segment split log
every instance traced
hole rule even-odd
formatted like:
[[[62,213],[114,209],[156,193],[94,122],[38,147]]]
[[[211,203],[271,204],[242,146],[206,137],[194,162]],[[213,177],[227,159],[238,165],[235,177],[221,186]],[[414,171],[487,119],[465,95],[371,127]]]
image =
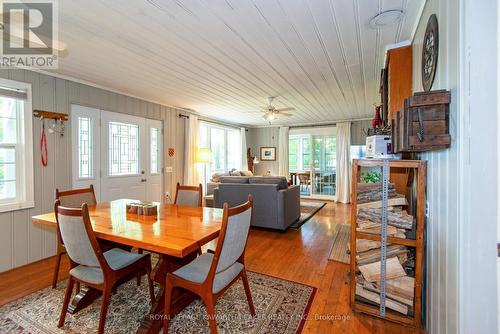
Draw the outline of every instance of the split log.
[[[388,298],[393,300],[404,304],[410,307],[413,307],[413,298],[409,299],[396,295],[389,293],[386,290],[386,299]],[[364,281],[362,284],[363,288],[367,290],[375,293],[380,294],[380,290],[378,287],[371,283]]]
[[[381,226],[379,223],[378,226],[367,228],[358,228],[357,231],[366,233],[375,234],[381,234]],[[398,235],[398,230],[396,227],[392,226],[388,226],[387,229],[387,235],[390,236],[395,236],[397,233]]]
[[[358,268],[362,274],[365,280],[369,282],[375,282],[381,280],[380,265],[381,265],[380,260],[376,262],[371,263],[364,265],[359,265]],[[387,280],[396,278],[406,276],[406,273],[400,263],[397,257],[393,257],[386,260],[386,278]]]
[[[404,229],[400,229],[393,226],[388,225],[387,232],[387,236],[397,237],[402,239],[406,239],[406,236],[404,232],[405,231]],[[357,228],[357,231],[360,232],[373,234],[380,235],[381,233],[381,224],[376,224],[372,227],[364,228]]]
[[[382,199],[382,183],[358,183],[357,200],[358,203],[365,203],[379,201]],[[391,198],[401,196],[401,195],[396,193],[395,184],[390,183],[388,189],[388,197]]]
[[[363,265],[375,262],[379,262],[381,257],[381,248],[377,248],[364,252],[356,254],[357,264],[359,265]],[[405,246],[401,245],[392,244],[387,246],[387,258],[392,257],[407,253],[409,249]],[[399,262],[399,257],[398,260]]]
[[[363,286],[357,283],[356,288],[356,295],[366,299],[380,305],[380,295],[376,293],[363,288]],[[405,315],[408,315],[408,306],[407,306],[402,303],[386,298],[386,307],[392,310],[396,311]]]
[[[367,251],[371,249],[379,248],[382,246],[381,245],[380,241],[376,241],[364,239],[357,239],[356,242],[356,252],[358,253]],[[348,246],[348,247],[350,251],[350,243]]]
[[[394,207],[395,206],[407,206],[408,204],[407,200],[406,199],[403,195],[397,194],[401,196],[388,199],[388,206]],[[382,206],[382,201],[380,200],[378,201],[366,202],[358,204],[357,205],[358,210],[361,208],[381,208]]]
[[[411,230],[413,225],[413,216],[409,215],[406,211],[388,211],[388,224],[396,227]],[[371,208],[372,209],[365,208],[361,208],[358,212],[358,219],[366,221],[370,221],[376,223],[381,223],[381,209]]]
[[[408,299],[413,299],[414,297],[415,279],[412,277],[406,276],[396,278],[394,279],[390,279],[386,281],[386,292]],[[378,289],[378,282],[376,282],[375,285]]]

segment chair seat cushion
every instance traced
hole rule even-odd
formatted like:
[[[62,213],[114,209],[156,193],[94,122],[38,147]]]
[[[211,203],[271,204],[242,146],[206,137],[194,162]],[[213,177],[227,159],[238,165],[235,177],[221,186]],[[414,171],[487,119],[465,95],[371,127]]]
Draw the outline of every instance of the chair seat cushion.
[[[128,252],[124,250],[117,248],[113,248],[103,254],[109,266],[114,270],[118,270],[126,267],[134,263],[147,255]],[[100,284],[104,283],[104,278],[102,269],[99,267],[93,267],[80,265],[70,270],[70,275],[82,281],[93,284]]]
[[[186,280],[197,283],[202,283],[206,278],[210,269],[213,259],[213,254],[209,253],[204,253],[188,264],[173,272],[173,274]],[[228,285],[241,271],[244,267],[240,262],[236,262],[225,270],[215,274],[213,287],[212,289],[213,293],[218,293]]]

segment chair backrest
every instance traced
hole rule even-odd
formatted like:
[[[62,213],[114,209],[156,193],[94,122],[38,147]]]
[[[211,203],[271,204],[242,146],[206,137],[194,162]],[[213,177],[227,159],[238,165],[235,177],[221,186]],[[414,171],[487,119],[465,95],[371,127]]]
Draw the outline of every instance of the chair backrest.
[[[247,202],[239,206],[233,208],[229,208],[227,203],[224,204],[222,226],[215,254],[213,266],[215,266],[215,273],[222,272],[239,260],[243,263],[243,258],[248,238],[249,231],[253,208],[253,197],[249,194]]]
[[[177,183],[175,200],[174,204],[187,206],[202,207],[202,185],[196,186],[182,186],[178,183]]]
[[[102,267],[103,260],[99,245],[93,231],[90,220],[87,203],[85,203],[79,208],[69,208],[61,206],[60,200],[56,200],[54,209],[56,217],[57,225],[60,234],[65,246],[68,256],[74,264],[95,267]]]
[[[93,184],[88,188],[76,189],[65,191],[59,191],[59,189],[56,189],[55,197],[60,200],[61,206],[71,208],[81,208],[82,204],[85,203],[89,206],[97,204]]]
[[[303,173],[299,173],[301,174],[298,174],[299,180],[301,182],[308,182],[310,179],[310,174]]]

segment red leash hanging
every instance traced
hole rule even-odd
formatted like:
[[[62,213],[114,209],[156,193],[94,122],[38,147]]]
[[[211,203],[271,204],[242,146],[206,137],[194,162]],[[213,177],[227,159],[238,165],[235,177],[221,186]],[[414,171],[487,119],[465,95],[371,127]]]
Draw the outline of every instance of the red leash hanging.
[[[48,154],[46,138],[45,131],[45,126],[43,118],[42,119],[42,128],[40,144],[41,154],[41,162],[44,167],[46,167],[48,164]]]

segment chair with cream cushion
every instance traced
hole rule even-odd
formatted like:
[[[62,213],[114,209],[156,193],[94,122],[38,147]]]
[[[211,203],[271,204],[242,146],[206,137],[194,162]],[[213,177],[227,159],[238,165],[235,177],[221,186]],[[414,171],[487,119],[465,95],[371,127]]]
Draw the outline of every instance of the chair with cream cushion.
[[[58,231],[65,246],[70,262],[69,279],[58,325],[60,329],[63,325],[75,282],[81,283],[103,292],[100,317],[98,328],[98,333],[103,333],[105,324],[107,310],[112,290],[119,281],[140,273],[145,273],[148,280],[148,284],[151,301],[153,302],[154,298],[153,284],[150,278],[151,262],[149,254],[130,253],[122,249],[116,248],[103,252],[94,234],[88,211],[88,207],[85,203],[79,208],[68,208],[60,206],[60,200],[56,200],[54,212],[55,210]]]
[[[80,208],[83,203],[85,203],[90,206],[97,204],[93,185],[92,184],[87,188],[76,189],[65,191],[59,191],[59,189],[56,189],[55,194],[55,198],[59,200],[62,206],[67,207],[76,208]],[[60,235],[57,230],[57,246],[56,263],[53,275],[52,288],[56,288],[61,259],[66,252],[65,248]]]
[[[186,206],[195,206],[202,207],[202,185],[196,186],[189,186],[181,185],[177,183],[175,200],[174,204]]]
[[[212,334],[218,332],[215,317],[215,304],[218,298],[234,283],[241,277],[250,311],[254,317],[255,312],[244,263],[244,255],[248,237],[253,207],[253,197],[249,196],[248,201],[240,206],[230,208],[224,203],[222,225],[215,252],[210,251],[201,255],[188,264],[171,273],[167,274],[165,287],[166,291],[164,326],[164,333],[168,333],[169,317],[172,298],[172,292],[174,288],[180,288],[188,290],[197,295],[203,300],[208,312],[210,330]]]

